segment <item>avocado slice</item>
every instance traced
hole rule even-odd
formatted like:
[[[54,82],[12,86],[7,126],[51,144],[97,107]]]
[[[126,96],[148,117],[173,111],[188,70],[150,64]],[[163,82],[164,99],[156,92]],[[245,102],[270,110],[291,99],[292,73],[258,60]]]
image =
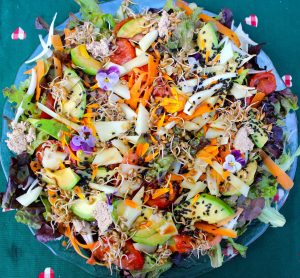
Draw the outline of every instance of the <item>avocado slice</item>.
[[[63,168],[65,169],[58,170],[54,172],[49,171],[51,170],[45,169],[46,173],[46,174],[50,179],[54,179],[59,187],[64,190],[65,190],[69,191],[73,189],[73,187],[77,184],[80,179],[80,177],[70,168]]]
[[[237,177],[238,177],[248,185],[251,185],[254,181],[255,174],[257,170],[258,165],[257,164],[256,160],[252,160],[254,161],[250,161],[245,168],[244,168],[237,173]]]
[[[205,53],[209,51],[210,55],[209,57],[212,57],[214,54],[216,50],[215,48],[218,46],[218,38],[217,33],[213,24],[214,23],[208,22],[210,23],[205,24],[200,31],[198,35],[197,42],[197,44],[199,48],[199,50],[204,52]]]
[[[87,46],[83,44],[76,47],[71,50],[71,56],[72,62],[86,73],[90,75],[96,75],[98,71],[102,66],[102,64],[98,61],[91,57],[87,51],[86,47]]]
[[[259,122],[253,119],[248,123],[254,132],[251,135],[251,137],[253,141],[258,148],[262,148],[267,142],[268,140],[268,136],[264,129],[261,126]]]
[[[208,194],[201,194],[197,201],[194,204],[192,199],[184,202],[175,208],[174,213],[175,217],[179,222],[184,221],[188,224],[193,224],[198,221],[205,221],[211,224],[213,224],[233,215],[234,211],[230,206],[220,199],[212,195]]]
[[[93,221],[95,220],[94,213],[96,206],[97,202],[100,201],[105,201],[106,197],[104,193],[94,196],[90,197],[90,199],[78,199],[74,201],[70,208],[73,213],[80,218],[87,221]]]
[[[83,117],[85,111],[86,105],[86,91],[82,83],[80,78],[76,73],[75,71],[66,67],[64,70],[64,78],[63,85],[69,92],[69,99],[65,102],[63,104],[63,108],[62,106],[63,113],[67,114],[69,116],[79,119]]]
[[[117,37],[124,38],[131,38],[145,30],[144,24],[146,23],[146,19],[143,17],[139,17],[141,18],[135,18],[125,23],[119,30],[117,34]]]
[[[152,246],[156,246],[156,245],[165,243],[168,240],[174,235],[177,234],[177,230],[170,213],[165,216],[161,214],[153,214],[153,210],[149,208],[143,209],[143,211],[141,216],[137,218],[136,223],[135,221],[134,227],[136,231],[132,238],[135,242]]]
[[[58,140],[59,140],[61,136],[61,132],[64,131],[68,132],[70,131],[67,127],[67,126],[61,123],[60,123],[53,119],[37,119],[29,118],[27,121],[31,124],[36,128],[48,134],[54,138]]]

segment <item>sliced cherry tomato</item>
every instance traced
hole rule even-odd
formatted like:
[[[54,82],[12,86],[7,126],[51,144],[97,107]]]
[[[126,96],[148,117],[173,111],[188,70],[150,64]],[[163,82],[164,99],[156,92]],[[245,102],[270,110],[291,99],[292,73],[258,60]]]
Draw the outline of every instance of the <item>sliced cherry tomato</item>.
[[[149,199],[146,204],[149,206],[153,207],[157,207],[159,209],[167,209],[173,202],[169,200],[169,199],[165,194],[161,196],[154,199]]]
[[[135,49],[127,39],[122,39],[117,39],[116,43],[117,47],[117,49],[110,57],[111,62],[121,65],[122,65],[136,57],[135,50]]]
[[[125,270],[141,270],[143,267],[145,261],[143,255],[139,251],[135,249],[132,242],[131,241],[127,241],[126,243],[124,252],[126,256],[123,256],[121,260],[121,264],[120,267]]]
[[[269,72],[265,72],[263,73],[259,73],[254,75],[250,80],[250,87],[254,87],[259,91],[264,93],[267,95],[275,91],[276,89],[276,79],[273,73]]]
[[[51,94],[49,93],[47,93],[45,101],[43,104],[48,108],[52,110],[54,110],[54,105],[55,101]],[[40,116],[41,118],[46,119],[50,119],[53,118],[44,112],[42,112]]]
[[[69,153],[68,152],[65,148],[64,150],[60,142],[55,140],[49,140],[43,143],[38,146],[35,152],[36,154],[36,158],[38,159],[39,163],[42,163],[44,152],[45,149],[47,148],[51,148],[55,147],[57,151]]]
[[[193,243],[194,239],[192,236],[186,235],[176,235],[171,239],[173,239],[173,243],[170,246],[171,250],[174,252],[176,251],[180,253],[185,253],[190,252],[193,248]]]

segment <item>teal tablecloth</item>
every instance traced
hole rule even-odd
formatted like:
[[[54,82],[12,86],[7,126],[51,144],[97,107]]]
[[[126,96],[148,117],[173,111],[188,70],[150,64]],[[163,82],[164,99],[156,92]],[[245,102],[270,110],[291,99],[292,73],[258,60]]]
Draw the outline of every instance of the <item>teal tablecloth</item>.
[[[293,89],[297,94],[300,90],[300,22],[299,18],[300,0],[254,0],[250,1],[230,0],[200,0],[200,5],[211,11],[217,12],[224,7],[232,8],[237,23],[250,14],[255,13],[259,19],[259,28],[246,26],[245,30],[258,42],[268,42],[264,49],[270,56],[281,75],[288,74],[293,75]],[[236,258],[221,268],[203,276],[207,278],[217,277],[228,278],[242,277],[246,278],[255,277],[291,278],[300,277],[300,190],[300,171],[299,166],[294,189],[292,190],[287,202],[282,211],[287,220],[286,227],[279,229],[268,229],[266,233],[250,247],[246,259]],[[49,22],[55,12],[58,12],[57,23],[63,22],[70,12],[76,12],[79,7],[71,0],[0,0],[0,87],[9,86],[14,80],[15,74],[19,66],[32,52],[38,44],[38,34],[41,32],[34,29],[34,21],[37,16],[42,16]],[[51,266],[55,271],[56,277],[72,278],[91,277],[69,263],[60,260],[53,256],[48,249],[36,241],[26,227],[14,221],[14,212],[0,213],[0,277],[6,278],[35,277],[46,267]],[[23,41],[13,41],[10,37],[12,32],[20,25],[27,33],[27,39]],[[0,177],[1,182],[0,190],[5,189],[5,179],[1,172]],[[1,107],[3,106],[3,98],[0,97]]]

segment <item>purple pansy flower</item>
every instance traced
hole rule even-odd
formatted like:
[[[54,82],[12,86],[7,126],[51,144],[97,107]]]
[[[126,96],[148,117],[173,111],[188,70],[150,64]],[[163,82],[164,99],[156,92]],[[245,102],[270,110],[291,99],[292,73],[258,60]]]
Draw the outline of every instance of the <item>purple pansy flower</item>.
[[[223,164],[223,168],[227,170],[232,173],[234,173],[240,171],[243,166],[245,166],[246,163],[239,150],[233,150],[231,153],[226,156],[225,161]]]
[[[113,87],[118,83],[120,75],[120,72],[117,66],[112,66],[107,69],[108,70],[103,69],[99,70],[96,75],[96,79],[98,83],[99,88],[104,89],[102,90],[108,91],[112,90]]]
[[[94,136],[93,137],[92,132],[88,127],[84,126],[82,127],[81,127],[79,131],[79,135],[77,135],[73,136],[70,142],[70,146],[73,151],[77,151],[81,150],[88,154],[92,153],[95,146],[96,140]]]
[[[243,168],[246,164],[246,162],[243,156],[239,150],[235,150],[231,151],[231,154],[236,158],[234,159],[238,162],[242,165]]]

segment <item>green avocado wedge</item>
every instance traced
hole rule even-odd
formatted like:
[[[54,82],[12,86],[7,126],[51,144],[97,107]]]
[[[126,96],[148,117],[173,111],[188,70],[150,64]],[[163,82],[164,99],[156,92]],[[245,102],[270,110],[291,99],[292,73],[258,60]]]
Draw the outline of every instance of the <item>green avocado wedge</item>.
[[[235,211],[231,207],[219,198],[209,194],[201,194],[197,201],[194,204],[192,199],[184,202],[175,208],[174,213],[175,217],[177,221],[184,221],[188,224],[193,224],[198,221],[205,221],[211,224],[213,224],[225,219],[233,215]]]
[[[83,44],[76,47],[71,50],[71,58],[73,63],[87,74],[95,76],[100,68],[102,67],[102,64],[98,61],[91,57],[87,51],[86,46]]]
[[[27,120],[27,121],[39,130],[44,132],[48,134],[54,138],[58,140],[59,140],[63,131],[67,132],[71,131],[67,128],[67,126],[61,123],[60,123],[53,119],[35,119],[31,118]]]
[[[143,17],[138,18],[132,19],[125,23],[119,30],[117,34],[117,37],[124,38],[132,38],[136,35],[140,33],[145,29],[144,24],[146,23],[146,19]]]
[[[69,99],[65,102],[63,103],[62,107],[63,113],[64,113],[68,116],[70,116],[79,119],[83,117],[85,111],[86,105],[86,91],[82,83],[80,78],[76,73],[75,71],[69,68],[65,68],[64,71],[64,79],[62,83],[63,86],[68,90],[69,94]]]

